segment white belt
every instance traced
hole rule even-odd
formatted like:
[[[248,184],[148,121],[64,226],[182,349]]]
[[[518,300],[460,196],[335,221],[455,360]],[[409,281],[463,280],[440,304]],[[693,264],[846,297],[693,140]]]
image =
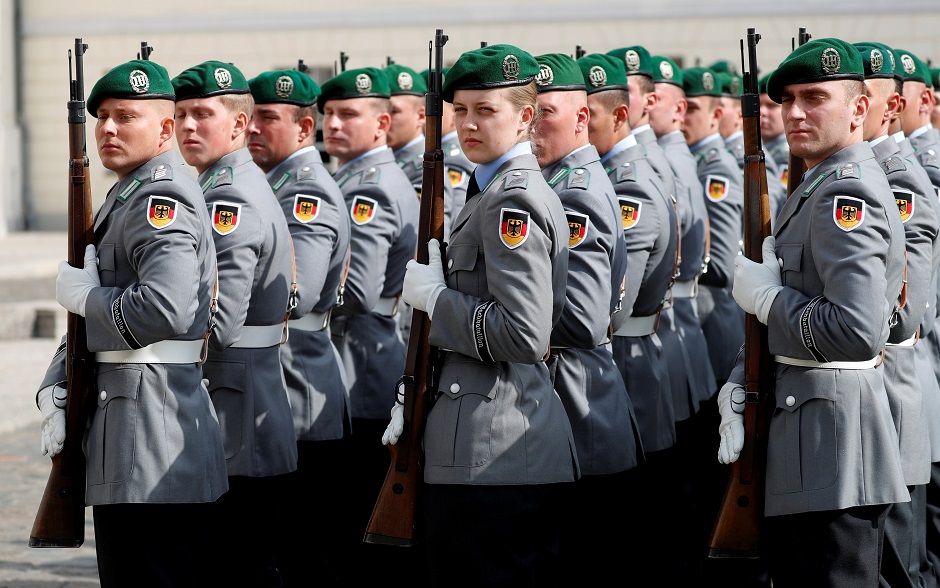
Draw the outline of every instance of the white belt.
[[[697,290],[698,280],[696,279],[685,281],[676,281],[672,287],[672,296],[674,299],[679,298],[695,298],[697,295]]]
[[[204,340],[168,340],[160,341],[136,350],[127,350],[96,352],[95,357],[96,361],[102,363],[162,363],[179,364],[198,363],[201,359]]]
[[[837,369],[860,370],[876,367],[882,360],[881,354],[869,360],[854,362],[847,361],[821,362],[793,358],[777,355],[773,356],[776,362],[794,366],[827,369]]]
[[[276,325],[256,326],[242,326],[239,340],[231,345],[231,347],[244,348],[265,348],[281,344],[285,326],[282,322]]]
[[[900,346],[909,347],[914,346],[918,339],[918,333],[916,330],[914,334],[908,339],[904,341],[897,343],[889,343],[891,342],[886,343],[886,346]]]
[[[306,331],[320,331],[326,328],[329,322],[330,312],[316,313],[318,312],[312,312],[299,319],[293,319],[288,322],[290,329],[296,329]]]
[[[628,317],[624,323],[614,333],[615,336],[630,336],[634,337],[650,335],[656,332],[656,324],[658,315],[654,315],[635,317]]]
[[[390,298],[380,298],[372,311],[378,314],[390,317],[397,315],[399,298],[397,297]]]

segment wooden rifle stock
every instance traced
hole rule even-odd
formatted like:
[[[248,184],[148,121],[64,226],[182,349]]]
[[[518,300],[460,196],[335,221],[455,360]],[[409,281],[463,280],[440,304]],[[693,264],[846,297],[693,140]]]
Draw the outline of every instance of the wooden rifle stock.
[[[759,556],[764,503],[767,438],[774,403],[773,388],[773,365],[768,346],[767,329],[754,315],[745,314],[745,401],[744,416],[745,440],[740,456],[730,467],[730,479],[708,545],[710,558],[755,558]],[[762,263],[762,241],[771,234],[768,189],[764,155],[760,144],[759,121],[759,102],[757,90],[756,45],[760,38],[753,28],[748,28],[749,71],[744,74],[745,90],[741,97],[744,122],[745,161],[744,174],[744,254],[753,261]]]
[[[67,322],[66,370],[67,374],[66,434],[63,450],[51,458],[52,468],[29,538],[29,547],[80,547],[84,541],[85,511],[85,458],[82,447],[90,408],[89,402],[94,399],[94,358],[87,348],[85,322],[83,317],[69,312]],[[75,80],[70,79],[71,91],[68,106],[70,169],[68,204],[68,263],[74,267],[83,268],[85,247],[94,242],[88,160],[85,151],[85,116],[83,55],[87,47],[80,38],[75,40]]]
[[[802,181],[803,176],[807,170],[804,160],[790,152],[788,161],[787,178],[787,198],[793,193]],[[807,32],[806,28],[802,27],[799,30],[798,42],[800,47],[812,38],[811,34]]]
[[[423,477],[423,456],[421,452],[421,442],[435,382],[435,358],[438,351],[428,343],[430,324],[429,315],[416,309],[413,313],[404,373],[400,383],[404,389],[404,427],[397,443],[389,446],[391,463],[365,532],[364,541],[370,543],[404,546],[412,546],[415,541],[418,496]],[[427,244],[431,237],[443,242],[444,172],[441,127],[442,122],[441,75],[443,64],[443,46],[448,40],[441,29],[437,29],[434,45],[436,55],[426,99],[426,116],[427,124],[418,233],[417,262],[428,264]]]

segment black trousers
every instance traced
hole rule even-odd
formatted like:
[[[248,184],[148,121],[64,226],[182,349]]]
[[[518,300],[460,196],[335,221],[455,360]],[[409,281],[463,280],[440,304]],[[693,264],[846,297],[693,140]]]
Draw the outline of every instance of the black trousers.
[[[102,588],[125,588],[131,586],[142,588],[193,588],[213,585],[206,580],[205,567],[207,560],[206,548],[210,540],[209,510],[212,504],[116,504],[94,506],[93,511],[99,579]]]
[[[765,522],[767,557],[774,588],[874,588],[878,587],[884,536],[885,521],[889,505],[851,507],[843,510],[814,512],[766,517]]]
[[[886,516],[884,544],[882,557],[880,586],[884,588],[919,588],[923,585],[921,577],[921,554],[919,548],[924,543],[926,485],[908,486],[912,501],[891,505]]]

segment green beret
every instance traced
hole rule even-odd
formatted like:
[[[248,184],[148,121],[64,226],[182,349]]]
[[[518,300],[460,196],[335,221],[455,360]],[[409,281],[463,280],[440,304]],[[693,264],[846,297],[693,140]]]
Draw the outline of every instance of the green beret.
[[[893,52],[890,48],[883,44],[875,42],[860,42],[854,44],[862,59],[864,67],[866,79],[889,79],[894,78],[901,79],[901,76],[895,71],[896,63]]]
[[[612,50],[606,53],[624,60],[626,71],[626,75],[643,75],[652,78],[651,56],[647,49],[641,46],[633,46]]]
[[[743,78],[735,74],[728,72],[715,72],[715,76],[718,83],[720,93],[725,97],[736,98],[742,94],[743,86]]]
[[[482,89],[519,86],[532,82],[539,73],[539,64],[531,54],[517,47],[506,44],[496,44],[463,53],[446,74],[442,95],[444,101],[453,102],[454,92],[459,89]]]
[[[588,94],[606,90],[627,90],[627,81],[624,62],[620,59],[607,54],[594,53],[581,57],[577,62]]]
[[[683,70],[682,74],[683,82],[683,88],[688,97],[708,96],[721,97],[721,90],[718,79],[715,72],[708,68],[702,67],[692,67]]]
[[[729,61],[725,60],[720,60],[715,62],[708,66],[708,68],[717,73],[726,73],[730,74],[737,75],[737,71],[735,66]]]
[[[248,94],[250,90],[246,79],[240,70],[231,63],[216,61],[207,61],[187,69],[171,80],[176,93],[177,102],[189,99],[195,99],[227,94]]]
[[[768,82],[770,78],[773,73],[773,70],[767,74],[763,76],[758,79],[758,94],[766,94],[767,92]]]
[[[170,81],[167,70],[162,66],[152,61],[146,60],[133,60],[114,67],[96,82],[88,97],[87,106],[88,111],[93,117],[97,117],[97,110],[104,98],[137,99],[159,99],[174,100],[175,96],[173,86]]]
[[[539,72],[536,78],[537,89],[539,93],[551,91],[563,91],[586,90],[585,82],[578,64],[570,55],[561,53],[551,53],[537,56],[536,60],[539,65]]]
[[[775,70],[768,81],[768,95],[774,101],[780,104],[782,90],[786,85],[839,80],[864,80],[864,65],[857,49],[852,45],[842,40],[834,38],[823,38],[812,40],[795,49]]]
[[[656,83],[667,83],[682,87],[683,85],[683,75],[682,71],[673,60],[666,56],[651,56],[651,63],[653,75],[653,81]]]
[[[900,49],[894,49],[896,61],[896,65],[895,69],[904,81],[916,81],[925,83],[929,87],[933,86],[931,77],[928,66],[920,58],[906,50]]]
[[[427,77],[423,77],[414,70],[405,66],[396,64],[390,64],[382,70],[386,76],[390,90],[391,96],[400,95],[407,95],[424,96],[428,91]]]
[[[340,100],[358,98],[390,98],[390,90],[387,77],[380,68],[369,67],[345,71],[325,82],[322,87],[322,92],[317,99],[318,110],[322,113],[326,102],[330,100]]]
[[[300,106],[309,106],[314,104],[321,91],[316,82],[304,73],[292,69],[267,71],[247,81],[256,104],[284,103]]]

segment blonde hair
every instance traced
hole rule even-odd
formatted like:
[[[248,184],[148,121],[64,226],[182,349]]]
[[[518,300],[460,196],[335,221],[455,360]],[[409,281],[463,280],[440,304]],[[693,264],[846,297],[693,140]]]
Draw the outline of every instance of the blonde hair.
[[[223,94],[219,96],[221,102],[226,109],[233,114],[244,113],[250,121],[254,108],[254,100],[251,93],[245,93],[243,94]]]
[[[537,99],[537,87],[534,80],[527,84],[519,86],[513,86],[506,89],[506,97],[508,102],[519,112],[527,106],[533,107],[533,117],[521,140],[529,140],[532,130],[535,126],[540,115],[540,111]]]

